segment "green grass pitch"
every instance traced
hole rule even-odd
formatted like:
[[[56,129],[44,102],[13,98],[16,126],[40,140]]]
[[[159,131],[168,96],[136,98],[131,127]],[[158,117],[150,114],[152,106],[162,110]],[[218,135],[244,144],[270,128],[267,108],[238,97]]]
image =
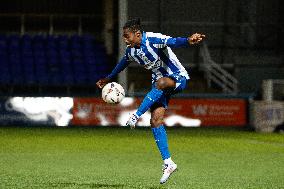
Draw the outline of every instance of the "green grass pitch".
[[[180,189],[184,188],[203,189],[266,189],[284,188],[284,134],[263,134],[232,128],[168,128],[169,145],[172,157],[178,165],[179,169],[166,184],[160,186],[159,181],[161,174],[162,162],[151,132],[150,128],[130,130],[126,128],[48,128],[38,127],[34,128],[22,127],[0,127],[0,189],[25,188],[29,189],[34,188],[42,189],[47,188],[126,188],[148,188],[152,189],[159,188]]]

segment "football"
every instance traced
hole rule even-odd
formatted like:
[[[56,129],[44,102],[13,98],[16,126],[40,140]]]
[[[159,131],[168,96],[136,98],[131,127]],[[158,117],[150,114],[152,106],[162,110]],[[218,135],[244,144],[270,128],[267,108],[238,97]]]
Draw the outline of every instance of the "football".
[[[120,103],[123,99],[125,96],[125,92],[123,87],[119,84],[115,82],[112,82],[105,85],[102,90],[102,98],[106,103],[115,104]]]

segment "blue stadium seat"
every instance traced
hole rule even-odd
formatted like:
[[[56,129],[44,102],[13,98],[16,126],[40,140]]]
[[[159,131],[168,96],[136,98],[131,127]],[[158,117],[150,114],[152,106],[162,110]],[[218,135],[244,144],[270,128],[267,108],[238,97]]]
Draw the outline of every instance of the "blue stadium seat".
[[[67,64],[62,64],[62,71],[61,69],[62,76],[62,80],[64,84],[68,85],[72,84],[70,85],[74,84],[74,77],[76,77],[73,72],[73,70],[71,66]]]
[[[33,85],[37,83],[36,77],[34,72],[35,71],[30,69],[29,71],[24,72],[25,83],[29,85]]]
[[[41,61],[37,61],[37,63],[35,65],[35,73],[36,79],[38,83],[38,84],[43,85],[47,85],[49,84],[48,80],[49,82],[47,70],[47,66],[45,62],[40,60]]]
[[[8,72],[2,72],[1,75],[0,80],[0,84],[2,84],[6,85],[11,83],[11,74]]]
[[[11,63],[10,61],[11,67],[10,65],[11,71],[11,75],[12,83],[17,85],[24,84],[23,69],[22,71],[21,65],[17,62],[12,61]]]
[[[28,35],[24,35],[22,38],[22,49],[32,50],[32,38]]]
[[[84,57],[83,56],[82,52],[78,49],[72,49],[71,52],[71,54],[74,59],[80,58]]]
[[[52,35],[37,35],[33,36],[28,34],[22,36],[18,35],[0,35],[0,65],[1,71],[0,80],[0,84],[9,83],[17,85],[27,84],[54,85],[83,85],[91,83],[92,84],[100,78],[100,76],[106,73],[108,69],[106,62],[106,57],[105,50],[102,45],[96,43],[93,35],[82,35],[84,36],[74,35],[71,36],[63,35],[56,36]]]
[[[5,49],[6,51],[7,47],[7,42],[8,44],[6,37],[5,37],[1,35],[0,38],[0,49],[3,50]]]
[[[67,36],[68,35],[59,35],[57,38],[58,42],[59,46],[58,44],[59,49],[64,49],[65,50],[69,48],[69,40]]]
[[[34,57],[36,60],[39,59],[46,59],[46,55],[45,52],[37,49],[38,50],[35,50],[33,51]]]
[[[26,57],[26,58],[22,60],[23,66],[23,68],[29,70],[29,69],[34,67],[34,61],[33,57]]]
[[[20,37],[17,35],[10,35],[8,41],[9,39],[9,49],[10,51],[17,50],[20,48]]]
[[[48,45],[49,44],[56,44],[56,37],[53,35],[47,35],[45,39]]]
[[[37,35],[33,37],[33,41],[32,46],[34,51],[43,51],[44,53],[45,49],[44,37],[40,35]]]
[[[56,59],[57,61],[58,57],[58,51],[57,51],[53,49],[50,49],[46,51],[46,55],[48,58],[49,59]]]

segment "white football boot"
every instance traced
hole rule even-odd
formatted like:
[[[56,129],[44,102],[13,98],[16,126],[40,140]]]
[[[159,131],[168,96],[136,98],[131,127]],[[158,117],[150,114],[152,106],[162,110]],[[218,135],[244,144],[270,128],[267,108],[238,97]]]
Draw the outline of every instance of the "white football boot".
[[[135,114],[132,114],[126,124],[126,126],[130,126],[131,129],[134,129],[136,124],[139,119],[139,116],[134,113]]]
[[[169,164],[164,164],[163,168],[162,171],[163,169],[163,174],[160,180],[160,184],[163,184],[168,180],[172,173],[174,173],[177,169],[177,164],[173,163]]]

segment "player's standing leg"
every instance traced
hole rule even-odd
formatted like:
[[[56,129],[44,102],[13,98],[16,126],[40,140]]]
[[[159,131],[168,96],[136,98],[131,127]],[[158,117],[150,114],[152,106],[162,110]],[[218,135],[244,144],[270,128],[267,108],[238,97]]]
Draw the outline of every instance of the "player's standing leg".
[[[164,162],[163,174],[160,180],[161,184],[165,183],[173,172],[177,169],[177,165],[172,161],[168,147],[167,135],[166,131],[164,127],[163,120],[166,109],[162,106],[159,106],[155,107],[155,104],[151,110],[151,122],[152,132],[156,142],[158,148],[161,154],[162,158]]]

